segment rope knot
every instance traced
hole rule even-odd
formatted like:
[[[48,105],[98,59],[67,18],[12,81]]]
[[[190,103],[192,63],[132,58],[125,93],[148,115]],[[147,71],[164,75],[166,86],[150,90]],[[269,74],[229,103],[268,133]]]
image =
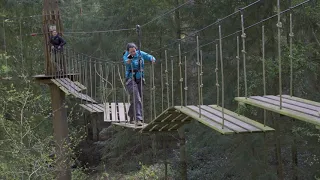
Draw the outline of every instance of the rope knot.
[[[241,50],[242,53],[246,54],[246,51],[245,50]]]
[[[201,83],[200,88],[203,88],[203,84],[202,85]]]
[[[180,78],[180,82],[183,82],[183,78]]]
[[[216,74],[217,73],[219,69],[217,67],[215,70]]]
[[[165,73],[168,73],[168,70],[165,70]]]
[[[235,59],[240,60],[240,57],[238,56],[235,57],[237,58]]]
[[[200,62],[197,62],[196,65],[200,66]]]
[[[220,86],[219,83],[216,83],[216,86],[219,87]]]
[[[294,33],[292,31],[290,34],[289,32],[289,37],[294,37]]]
[[[241,37],[244,38],[246,38],[246,34],[244,33],[242,33]]]
[[[187,91],[188,89],[188,87],[185,87],[184,90]]]
[[[275,25],[279,28],[282,28],[282,24],[283,23],[279,22]]]
[[[202,73],[201,71],[200,76],[203,76],[203,72]]]

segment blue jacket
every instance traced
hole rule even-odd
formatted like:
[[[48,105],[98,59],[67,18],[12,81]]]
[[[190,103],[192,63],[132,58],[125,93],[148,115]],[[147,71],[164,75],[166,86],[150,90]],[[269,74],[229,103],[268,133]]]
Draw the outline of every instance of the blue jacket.
[[[136,79],[140,79],[142,74],[142,78],[144,74],[142,70],[144,69],[144,60],[152,61],[152,59],[156,60],[153,56],[145,52],[137,50],[136,53],[136,55],[131,60],[131,64],[127,64],[129,52],[127,50],[123,56],[123,61],[125,65],[126,69],[125,75],[127,80],[127,78],[132,78],[131,69],[131,65],[132,63],[133,70],[139,70],[139,51],[141,54],[141,71],[142,71],[140,75],[139,71],[132,75],[136,77]]]

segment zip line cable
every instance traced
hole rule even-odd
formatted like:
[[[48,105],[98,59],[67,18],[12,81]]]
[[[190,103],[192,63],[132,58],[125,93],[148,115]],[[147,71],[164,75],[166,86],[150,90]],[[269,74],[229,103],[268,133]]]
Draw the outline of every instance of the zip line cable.
[[[190,37],[197,34],[198,33],[212,26],[222,22],[223,21],[236,14],[243,10],[244,10],[262,1],[263,0],[258,0],[248,5],[243,7],[236,11],[222,18],[218,19],[215,22],[208,25],[203,28],[200,29],[195,32],[194,32],[189,35],[185,35],[188,37]],[[174,44],[178,42],[179,41],[186,39],[184,37],[183,39],[179,39],[173,40],[175,41],[171,43],[163,46],[163,47],[158,49],[154,51],[153,50],[150,52],[157,52],[162,49]]]
[[[180,5],[179,6],[172,9],[166,12],[165,13],[154,18],[150,21],[140,26],[143,27],[149,24],[158,19],[163,17],[168,14],[182,7],[191,2],[192,2],[192,0],[188,0],[188,1]]]
[[[278,16],[278,14],[274,14],[276,15],[273,15],[269,17],[255,23],[251,25],[244,28],[244,30],[246,30],[253,27],[258,25],[266,21]],[[311,1],[314,1],[312,0],[307,0],[305,1],[300,3],[285,10],[280,12],[280,14],[286,13],[287,12],[291,10],[301,6]],[[201,45],[200,44],[200,48],[207,46],[214,43],[218,42],[218,39],[214,40],[205,44]],[[237,34],[241,32],[241,30],[237,30],[239,31],[235,31],[235,32],[230,34],[223,37],[221,38],[224,39]],[[183,55],[189,53],[190,51],[186,52],[185,52],[180,55]],[[194,51],[197,49],[195,48],[193,49],[191,50]],[[178,57],[178,55],[174,56],[172,57]]]

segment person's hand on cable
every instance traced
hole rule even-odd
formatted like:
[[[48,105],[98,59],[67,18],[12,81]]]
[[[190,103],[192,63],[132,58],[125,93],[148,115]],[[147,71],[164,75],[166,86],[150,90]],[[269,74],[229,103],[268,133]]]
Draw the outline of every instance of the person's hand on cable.
[[[131,64],[131,59],[132,61],[133,57],[131,54],[128,54],[127,59],[128,57],[127,64]]]

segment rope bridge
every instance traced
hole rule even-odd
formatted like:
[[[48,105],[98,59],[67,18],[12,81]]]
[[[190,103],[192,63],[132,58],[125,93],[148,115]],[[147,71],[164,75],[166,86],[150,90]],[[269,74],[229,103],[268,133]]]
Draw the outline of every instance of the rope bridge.
[[[152,64],[144,69],[145,77],[151,81],[145,86],[150,97],[145,105],[144,100],[144,91],[142,91],[143,122],[142,126],[137,126],[129,123],[130,119],[128,116],[130,97],[125,86],[125,80],[124,75],[126,70],[123,64],[122,59],[115,62],[110,62],[84,55],[76,52],[71,49],[66,49],[62,52],[51,52],[51,62],[47,64],[47,69],[51,70],[44,76],[35,76],[41,80],[50,80],[68,95],[71,95],[81,100],[80,106],[92,113],[104,113],[104,122],[109,122],[114,125],[132,128],[141,132],[149,132],[174,131],[193,120],[198,121],[222,134],[227,134],[255,132],[263,132],[274,131],[274,129],[266,126],[266,110],[275,112],[301,120],[309,122],[319,126],[320,122],[319,113],[320,103],[302,99],[293,96],[292,88],[293,84],[292,51],[292,38],[294,37],[292,29],[292,9],[300,6],[310,1],[303,2],[287,10],[280,12],[280,2],[278,0],[277,11],[279,78],[279,96],[266,96],[265,57],[265,47],[264,27],[262,24],[262,52],[264,96],[248,96],[248,91],[246,65],[246,35],[245,30],[264,22],[276,16],[272,16],[262,20],[255,24],[248,27],[244,27],[244,20],[243,9],[236,12],[240,12],[241,29],[243,69],[244,77],[245,97],[240,97],[240,44],[239,35],[237,38],[237,61],[238,91],[235,100],[265,109],[264,114],[264,124],[260,123],[226,109],[225,104],[223,52],[222,40],[238,33],[238,31],[229,35],[222,37],[221,20],[218,20],[215,24],[219,26],[218,39],[204,45],[200,46],[198,36],[196,36],[197,48],[196,46],[197,60],[196,64],[197,74],[197,85],[198,103],[192,103],[188,102],[188,97],[190,86],[189,78],[187,59],[186,55],[182,63],[182,56],[180,44],[178,46],[178,61],[173,61],[174,57],[172,56],[169,64],[167,49],[165,52],[165,62],[161,61],[156,64]],[[203,57],[201,48],[215,42],[216,51],[215,68],[214,68],[216,91],[217,95],[216,104],[204,105],[203,98],[203,79],[204,75],[203,68]],[[281,52],[281,30],[282,26],[280,14],[290,12],[290,74],[290,96],[282,95]],[[179,73],[179,77],[175,79],[175,73]],[[176,103],[175,100],[180,98],[180,103]],[[180,97],[175,96],[179,90]],[[175,86],[177,81],[180,86]],[[196,32],[201,32],[204,28]]]
[[[185,57],[183,63],[181,56],[176,67],[172,58],[169,64],[167,51],[165,51],[165,63],[161,62],[156,64],[152,64],[143,71],[151,82],[145,85],[145,92],[149,92],[148,104],[144,104],[149,111],[143,111],[143,125],[139,126],[129,123],[130,119],[128,114],[130,103],[130,97],[125,86],[125,82],[124,75],[126,70],[121,59],[117,62],[110,62],[97,59],[78,53],[71,49],[65,49],[62,51],[51,50],[51,56],[50,71],[51,75],[42,75],[34,76],[41,81],[50,81],[56,85],[67,95],[73,96],[81,101],[80,106],[91,113],[103,113],[104,121],[115,125],[133,129],[142,133],[157,132],[166,132],[175,131],[192,120],[196,120],[222,134],[228,134],[254,132],[264,132],[273,131],[274,129],[228,110],[218,105],[203,105],[202,78],[203,74],[202,63],[202,50],[198,56],[198,77],[199,81],[198,86],[199,101],[200,105],[191,105],[187,103],[188,95],[188,87],[187,58]],[[180,105],[176,104],[174,99],[174,73],[177,69],[178,67],[180,90]],[[156,101],[156,95],[161,95],[161,103]],[[159,78],[155,76],[160,67]],[[160,83],[155,82],[157,79]]]

